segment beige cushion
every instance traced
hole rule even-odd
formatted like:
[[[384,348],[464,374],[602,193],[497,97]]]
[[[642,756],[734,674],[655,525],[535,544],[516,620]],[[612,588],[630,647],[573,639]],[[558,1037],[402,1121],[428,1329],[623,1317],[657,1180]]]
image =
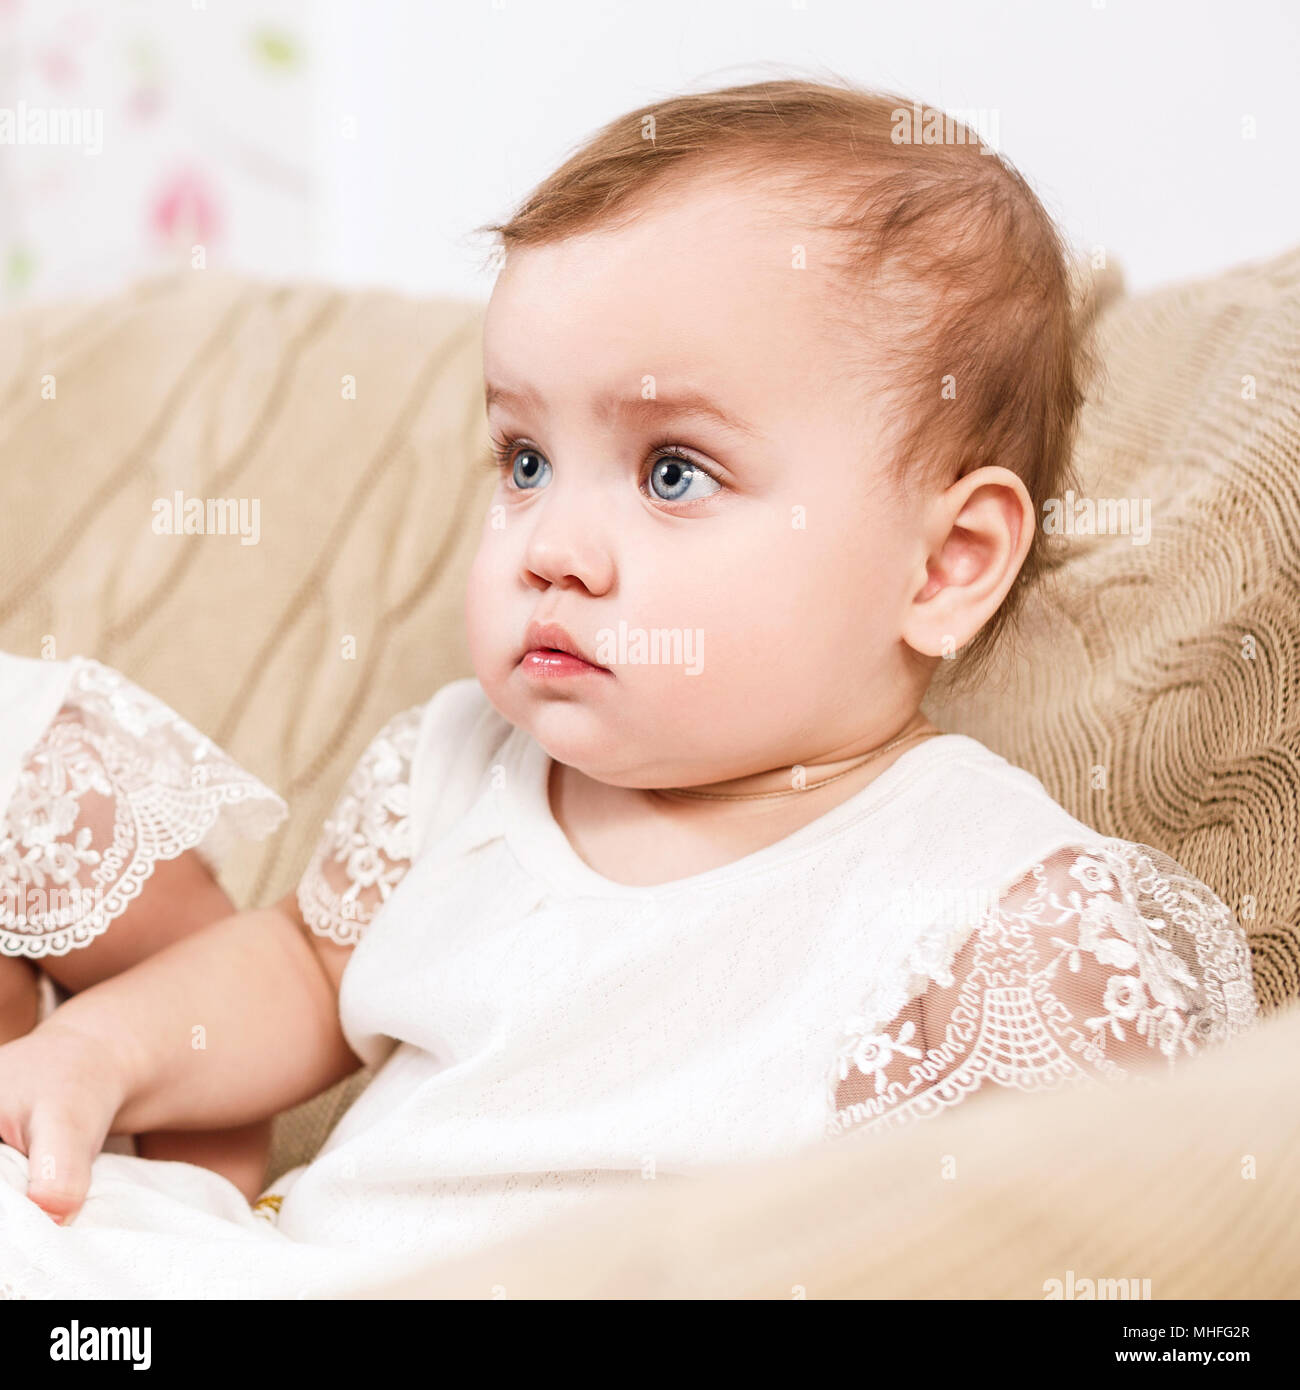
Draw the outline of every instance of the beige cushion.
[[[1053,536],[1054,570],[1026,605],[1021,640],[1003,646],[988,687],[951,697],[940,674],[925,706],[932,719],[948,730],[972,735],[1041,778],[1049,792],[1075,816],[1103,831],[1163,849],[1220,894],[1250,934],[1257,991],[1265,1010],[1300,995],[1300,445],[1295,347],[1300,335],[1300,253],[1300,248],[1270,261],[1136,298],[1110,297],[1097,322],[1103,381],[1083,413],[1076,462],[1082,496],[1149,500],[1151,531],[1147,545],[1121,534]]]

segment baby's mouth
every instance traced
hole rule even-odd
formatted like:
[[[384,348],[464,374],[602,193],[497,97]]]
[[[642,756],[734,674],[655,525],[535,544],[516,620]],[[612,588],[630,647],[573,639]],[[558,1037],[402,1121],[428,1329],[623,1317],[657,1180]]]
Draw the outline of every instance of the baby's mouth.
[[[568,651],[544,647],[530,649],[524,653],[519,665],[526,675],[543,679],[589,675],[613,675],[610,671]]]
[[[529,623],[524,636],[524,648],[519,664],[529,674],[544,676],[574,675],[589,672],[612,673],[590,660],[580,646],[559,623],[534,621]]]

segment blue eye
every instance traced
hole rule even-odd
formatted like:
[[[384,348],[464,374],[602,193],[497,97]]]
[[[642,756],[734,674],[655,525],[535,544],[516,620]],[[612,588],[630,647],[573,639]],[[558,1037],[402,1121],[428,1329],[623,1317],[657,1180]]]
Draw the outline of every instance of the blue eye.
[[[721,490],[721,485],[701,468],[681,454],[672,451],[660,454],[650,472],[650,481],[655,490],[655,495],[666,501],[700,500]],[[689,495],[690,489],[698,481],[709,485],[707,490],[694,496]],[[666,488],[667,492],[659,492],[657,487],[661,484]]]
[[[667,502],[700,501],[723,490],[723,484],[703,467],[680,451],[678,445],[663,443],[653,447],[647,457],[654,460],[649,477],[652,490],[647,490],[643,484],[641,490],[654,499]],[[553,467],[538,449],[522,440],[492,437],[493,451],[486,459],[488,466],[500,473],[510,472],[512,487],[521,491],[539,490],[549,479]]]
[[[512,481],[515,487],[521,490],[535,490],[541,485],[542,469],[550,470],[550,465],[539,451],[530,446],[511,440],[500,440],[493,438],[493,451],[487,463],[499,472],[510,468]]]
[[[514,484],[522,490],[531,490],[543,485],[539,482],[544,468],[549,476],[552,467],[537,450],[525,447],[515,456],[512,477]]]

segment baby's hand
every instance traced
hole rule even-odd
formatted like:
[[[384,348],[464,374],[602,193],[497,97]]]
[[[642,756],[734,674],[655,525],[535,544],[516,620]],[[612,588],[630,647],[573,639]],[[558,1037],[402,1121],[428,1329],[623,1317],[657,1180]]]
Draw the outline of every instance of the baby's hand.
[[[0,1046],[0,1140],[28,1155],[28,1197],[60,1224],[67,1224],[80,1209],[88,1191],[92,1165],[125,1098],[128,1084],[117,1054],[100,1040],[65,1024],[54,1015],[26,1036]]]

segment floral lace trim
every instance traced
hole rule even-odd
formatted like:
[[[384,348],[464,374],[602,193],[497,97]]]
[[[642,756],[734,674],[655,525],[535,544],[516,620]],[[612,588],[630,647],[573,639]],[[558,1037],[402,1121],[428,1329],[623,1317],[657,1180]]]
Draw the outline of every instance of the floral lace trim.
[[[0,825],[0,952],[13,956],[62,955],[95,939],[137,899],[156,864],[195,848],[214,869],[237,836],[259,840],[274,830],[288,813],[283,800],[227,756],[173,710],[111,668],[81,657],[75,659],[64,703],[26,759]]]
[[[409,867],[414,845],[409,799],[411,768],[425,705],[416,705],[390,719],[362,754],[322,830],[322,834],[296,891],[304,921],[312,930],[342,945],[354,945],[386,901]]]
[[[852,1130],[895,1125],[951,1107],[986,1082],[1027,1090],[1127,1075],[1137,1038],[1168,1061],[1237,1035],[1258,1019],[1249,945],[1230,910],[1207,886],[1158,849],[1110,838],[1090,847],[1057,851],[1071,860],[1066,871],[1076,884],[1062,892],[1043,862],[1032,867],[1034,889],[1024,906],[1009,907],[1005,897],[974,926],[945,923],[919,937],[899,974],[871,991],[856,1015],[848,1020],[828,1076],[828,1137]],[[932,988],[952,988],[954,959],[964,946],[974,946],[973,965],[962,979],[943,1040],[926,1049],[914,1045],[916,1023],[899,1017]],[[1061,994],[1085,963],[1106,979],[1104,990],[1089,988],[1068,1007]],[[874,1096],[848,1106],[839,1104],[840,1085],[856,1072],[874,1080]],[[1124,1045],[1128,1065],[1120,1066],[1107,1054],[1110,1039]]]

